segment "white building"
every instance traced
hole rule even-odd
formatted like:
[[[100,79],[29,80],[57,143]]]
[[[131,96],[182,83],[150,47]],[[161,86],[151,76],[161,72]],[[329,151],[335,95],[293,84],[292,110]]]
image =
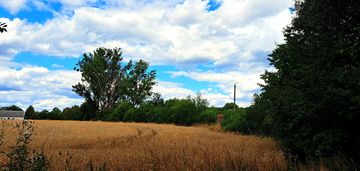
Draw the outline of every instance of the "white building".
[[[3,120],[24,120],[25,113],[23,112],[25,111],[20,111],[4,110],[0,110],[0,119]]]

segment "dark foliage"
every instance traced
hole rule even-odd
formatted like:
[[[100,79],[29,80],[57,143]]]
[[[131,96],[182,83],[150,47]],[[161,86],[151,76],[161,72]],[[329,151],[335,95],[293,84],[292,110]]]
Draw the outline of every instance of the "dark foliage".
[[[0,33],[7,32],[7,28],[6,30],[7,24],[5,23],[0,22]]]
[[[224,110],[233,109],[235,108],[236,109],[240,108],[238,107],[239,106],[233,103],[226,103],[223,107],[222,109]]]
[[[224,129],[230,131],[235,131],[235,132],[239,131],[243,132],[246,130],[245,127],[245,122],[244,118],[245,112],[245,108],[240,108],[235,110],[231,109],[227,109],[222,111],[223,116],[224,114],[224,119],[222,123]]]
[[[49,161],[45,155],[43,149],[38,152],[34,150],[32,155],[29,150],[29,145],[31,138],[34,133],[35,128],[32,122],[28,121],[24,121],[13,125],[2,125],[2,131],[0,137],[0,142],[4,135],[4,129],[9,127],[17,130],[17,137],[15,145],[10,146],[10,151],[1,151],[0,154],[4,154],[8,159],[4,166],[0,166],[0,170],[22,170],[41,171],[48,170],[49,165]]]
[[[119,93],[120,97],[121,100],[129,102],[134,106],[138,106],[143,103],[146,99],[146,98],[151,96],[152,94],[151,89],[152,91],[152,87],[156,84],[155,80],[156,76],[156,71],[154,70],[147,72],[148,66],[149,68],[149,63],[145,62],[146,61],[141,60],[137,62],[134,62],[130,60],[128,64],[124,67],[124,72],[125,72],[122,84],[120,85],[120,89]]]
[[[87,104],[92,104],[99,113],[110,111],[115,105],[120,96],[118,94],[121,82],[124,76],[124,71],[123,71],[120,63],[123,59],[121,49],[117,48],[111,49],[102,48],[98,48],[92,53],[85,53],[80,61],[76,65],[75,70],[81,72],[82,77],[80,82],[76,85],[73,86],[73,91],[79,95],[85,98]]]
[[[11,105],[11,106],[0,107],[0,110],[8,110],[19,111],[23,111],[21,108],[15,105]]]
[[[255,97],[255,101],[247,114],[249,132],[260,133],[273,136],[277,139],[288,154],[297,156],[301,160],[308,158],[326,158],[338,155],[343,155],[356,161],[360,161],[360,139],[358,135],[360,116],[360,47],[359,43],[360,37],[360,9],[359,11],[360,1],[349,0],[351,1],[305,0],[296,3],[297,14],[290,25],[284,30],[285,43],[278,45],[269,58],[270,62],[278,70],[274,72],[266,72],[262,77],[266,84],[262,86],[262,93]]]
[[[76,64],[75,70],[81,72],[82,77],[81,82],[73,86],[73,91],[85,98],[85,102],[82,107],[83,112],[87,115],[84,119],[94,118],[93,113],[96,113],[96,119],[107,119],[106,113],[107,114],[114,110],[115,106],[122,101],[126,101],[130,103],[134,106],[138,106],[152,95],[152,88],[155,83],[155,77],[156,73],[154,70],[148,71],[149,64],[142,60],[135,62],[131,61],[125,65],[122,64],[122,52],[120,48],[109,49],[105,48],[98,48],[92,53],[88,53],[84,54],[82,59]]]
[[[34,107],[31,105],[26,109],[25,113],[25,117],[23,118],[28,119],[34,119],[35,117],[35,113],[36,115]]]
[[[65,120],[83,120],[84,115],[83,112],[82,112],[80,107],[76,105],[75,105],[70,108],[64,108],[61,114],[61,118]]]

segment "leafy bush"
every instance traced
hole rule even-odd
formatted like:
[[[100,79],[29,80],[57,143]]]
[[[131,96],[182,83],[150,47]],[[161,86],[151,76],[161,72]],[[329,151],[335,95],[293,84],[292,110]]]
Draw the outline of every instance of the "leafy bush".
[[[222,123],[223,128],[228,131],[238,131],[242,132],[247,129],[246,128],[244,117],[246,112],[244,108],[240,108],[235,111],[232,109],[225,110],[223,111],[224,119]]]
[[[33,119],[50,119],[50,112],[47,110],[43,110],[41,111],[36,113],[36,117]]]
[[[196,107],[194,103],[189,99],[183,99],[179,100],[174,100],[174,101],[173,105],[171,105],[168,111],[171,115],[170,116],[170,122],[173,123],[181,125],[190,125],[193,123],[194,117],[196,111]]]
[[[49,162],[44,153],[42,149],[39,153],[34,150],[32,156],[30,156],[29,148],[29,144],[32,136],[34,132],[35,128],[32,122],[28,121],[22,121],[24,122],[14,124],[14,128],[17,129],[18,133],[15,146],[10,146],[10,152],[1,151],[2,154],[5,154],[9,161],[5,165],[5,167],[0,169],[7,170],[27,170],[40,171],[47,170],[49,166]],[[3,122],[3,125],[0,137],[0,142],[2,142],[1,140],[4,136],[4,131],[5,127]]]
[[[70,108],[64,108],[62,113],[61,114],[61,118],[65,120],[82,120],[83,113],[82,112],[80,107],[76,105],[75,105]]]
[[[211,107],[213,108],[208,108],[203,111],[198,115],[196,117],[195,122],[198,123],[204,123],[211,124],[216,123],[217,119],[217,114],[219,114],[219,110],[215,108]]]
[[[110,117],[109,120],[114,121],[123,121],[124,119],[125,113],[130,109],[134,107],[128,102],[120,102],[120,103],[116,105],[115,109],[110,113]]]

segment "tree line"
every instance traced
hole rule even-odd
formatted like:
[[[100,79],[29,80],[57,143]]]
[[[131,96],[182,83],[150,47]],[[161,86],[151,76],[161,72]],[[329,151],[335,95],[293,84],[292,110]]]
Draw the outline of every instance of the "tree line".
[[[285,42],[278,45],[269,56],[270,63],[277,69],[273,72],[267,71],[261,76],[265,83],[261,85],[262,91],[254,96],[253,104],[247,110],[246,114],[234,124],[239,127],[233,127],[234,130],[249,134],[254,134],[274,137],[279,143],[288,158],[294,161],[325,161],[330,160],[330,164],[334,165],[340,160],[331,160],[335,158],[344,158],[353,165],[347,169],[354,170],[359,167],[360,159],[360,137],[358,131],[360,127],[360,18],[360,1],[322,0],[302,0],[295,2],[296,13],[290,25],[285,28],[284,32]]]
[[[102,118],[97,118],[93,113],[87,113],[87,109],[86,102],[79,106],[78,104],[71,107],[67,107],[62,110],[56,107],[51,110],[47,110],[45,109],[37,112],[31,104],[25,111],[25,119],[46,120],[95,120],[112,121],[135,122],[169,123],[173,124],[189,126],[195,124],[212,124],[216,123],[218,114],[223,114],[224,118],[223,123],[222,123],[226,130],[231,130],[236,131],[237,125],[237,120],[242,118],[245,114],[247,108],[240,108],[235,104],[236,111],[234,111],[234,103],[227,103],[222,107],[210,107],[207,100],[201,97],[200,92],[194,97],[188,96],[187,98],[179,99],[176,98],[165,100],[160,97],[146,101],[137,107],[128,102],[124,102],[118,103],[112,111],[102,114]],[[23,110],[15,105],[11,105],[13,106],[1,107],[0,110]]]
[[[205,123],[210,124],[216,122],[217,114],[224,113],[227,120],[237,118],[233,110],[234,104],[225,104],[224,108],[210,107],[208,101],[199,93],[194,97],[189,96],[183,99],[172,99],[164,100],[160,94],[152,92],[152,89],[155,84],[156,72],[155,70],[148,71],[149,64],[142,60],[135,62],[131,60],[124,65],[121,48],[115,48],[111,49],[105,48],[98,48],[91,53],[85,53],[73,69],[81,73],[81,81],[73,86],[73,91],[84,98],[84,102],[80,105],[75,105],[71,107],[67,107],[62,110],[56,107],[49,111],[48,110],[36,111],[33,106],[29,106],[25,112],[25,119],[42,119],[65,120],[92,120],[115,121],[149,122],[164,123],[171,123],[181,125],[190,125],[198,123]],[[2,109],[15,110],[22,110],[15,106],[9,106]],[[244,113],[245,109],[239,109],[237,113]],[[233,124],[230,121],[224,123]]]

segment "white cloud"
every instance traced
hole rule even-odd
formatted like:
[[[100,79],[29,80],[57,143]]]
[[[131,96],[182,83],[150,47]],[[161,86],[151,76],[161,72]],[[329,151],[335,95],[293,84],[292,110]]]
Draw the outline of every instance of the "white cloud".
[[[184,88],[180,83],[170,82],[162,81],[158,81],[158,83],[155,87],[154,85],[153,91],[159,93],[163,96],[164,99],[177,98],[184,98],[190,95],[190,96],[194,96],[196,93],[193,91],[189,89]]]
[[[174,62],[178,63],[211,62],[217,65],[228,63],[234,56],[239,60],[248,60],[254,58],[254,53],[258,51],[271,50],[274,46],[275,41],[282,42],[281,30],[289,22],[291,18],[287,8],[292,2],[285,0],[273,0],[264,2],[256,1],[225,1],[217,11],[207,12],[207,1],[186,0],[185,2],[172,6],[162,1],[153,4],[144,3],[136,8],[132,5],[133,1],[122,1],[123,6],[110,7],[106,6],[102,8],[84,7],[75,8],[73,16],[59,15],[43,24],[37,24],[29,23],[16,19],[9,21],[9,33],[3,35],[4,39],[0,40],[0,44],[16,52],[29,51],[46,55],[65,56],[72,56],[76,57],[87,51],[103,45],[123,46],[130,50],[125,49],[126,55],[139,58],[144,58],[153,63],[169,64]],[[64,0],[60,2],[69,5],[82,6],[95,1],[70,1]],[[168,5],[153,5],[162,3]]]
[[[5,106],[3,105],[20,104],[21,108],[25,108],[29,105],[33,105],[38,110],[47,109],[51,109],[54,107],[62,108],[76,104],[80,104],[83,100],[71,91],[71,86],[80,81],[80,74],[74,71],[60,70],[51,71],[43,67],[26,66],[20,69],[0,68],[0,105]]]
[[[64,68],[64,66],[63,65],[55,64],[50,65],[55,68]]]
[[[26,7],[26,4],[27,0],[0,0],[0,6],[1,6],[6,9],[12,14],[16,14],[18,12],[22,9]]]
[[[236,71],[222,72],[216,72],[210,71],[200,72],[194,71],[190,72],[182,71],[174,72],[170,72],[174,78],[181,76],[185,76],[197,81],[205,81],[216,84],[213,86],[219,89],[224,93],[220,93],[212,91],[203,91],[204,94],[209,100],[213,105],[220,106],[225,103],[232,102],[234,90],[233,87],[236,82],[236,102],[241,104],[241,106],[246,106],[250,105],[251,101],[249,101],[253,95],[259,88],[258,83],[263,84],[263,80],[260,79],[260,75],[264,72],[261,69],[261,72],[248,73],[244,73]]]
[[[158,84],[154,87],[153,91],[161,94],[165,100],[166,99],[176,98],[180,99],[188,97],[188,96],[195,97],[198,92],[194,92],[194,91],[183,87],[185,86],[179,83],[171,82],[170,82],[158,80]],[[229,103],[233,102],[233,96],[213,91],[211,88],[207,88],[209,89],[204,89],[199,91],[204,99],[206,99],[209,101],[209,105],[212,106],[222,107],[225,103]],[[249,106],[250,101],[245,101],[237,100],[237,104],[242,107]]]
[[[223,92],[205,91],[207,87],[204,87],[205,96],[209,98],[212,104],[220,105],[232,97],[232,85],[238,81],[238,98],[250,98],[258,87],[257,83],[261,82],[259,75],[268,67],[265,62],[266,56],[259,57],[257,53],[269,53],[275,46],[275,42],[281,43],[283,39],[282,32],[283,27],[290,23],[291,17],[288,7],[294,2],[290,0],[224,0],[218,9],[210,12],[206,10],[208,1],[192,0],[180,0],[172,1],[160,0],[156,1],[140,0],[108,0],[98,7],[88,7],[100,2],[93,0],[51,0],[44,2],[36,0],[32,1],[32,5],[39,9],[47,9],[51,3],[59,3],[63,5],[61,11],[57,11],[54,18],[48,20],[44,23],[32,23],[16,18],[12,20],[0,17],[0,21],[8,23],[8,32],[1,34],[0,45],[0,64],[1,68],[0,85],[22,89],[27,88],[21,92],[29,91],[26,97],[40,106],[50,106],[56,102],[67,104],[74,102],[73,98],[61,95],[66,87],[73,85],[80,77],[72,71],[50,71],[46,68],[22,66],[17,70],[10,67],[19,68],[18,64],[11,61],[15,55],[22,52],[32,52],[40,55],[66,57],[79,57],[85,52],[89,52],[100,46],[109,47],[122,47],[126,57],[149,61],[153,65],[160,64],[177,66],[184,71],[172,72],[173,76],[185,76],[198,81],[208,81]],[[193,91],[185,88],[180,84],[160,81],[156,89],[167,98],[176,97],[182,97],[194,93]],[[15,13],[22,9],[26,8],[26,0],[20,0],[6,1],[0,0],[5,8]],[[15,96],[12,92],[3,90],[4,96],[0,98]],[[204,66],[208,69],[198,70],[197,66]],[[50,93],[50,87],[54,87],[56,93]],[[57,97],[58,101],[51,100],[50,96]],[[238,101],[244,106],[250,102]],[[31,94],[31,90],[38,93]],[[43,97],[36,98],[37,94]]]

